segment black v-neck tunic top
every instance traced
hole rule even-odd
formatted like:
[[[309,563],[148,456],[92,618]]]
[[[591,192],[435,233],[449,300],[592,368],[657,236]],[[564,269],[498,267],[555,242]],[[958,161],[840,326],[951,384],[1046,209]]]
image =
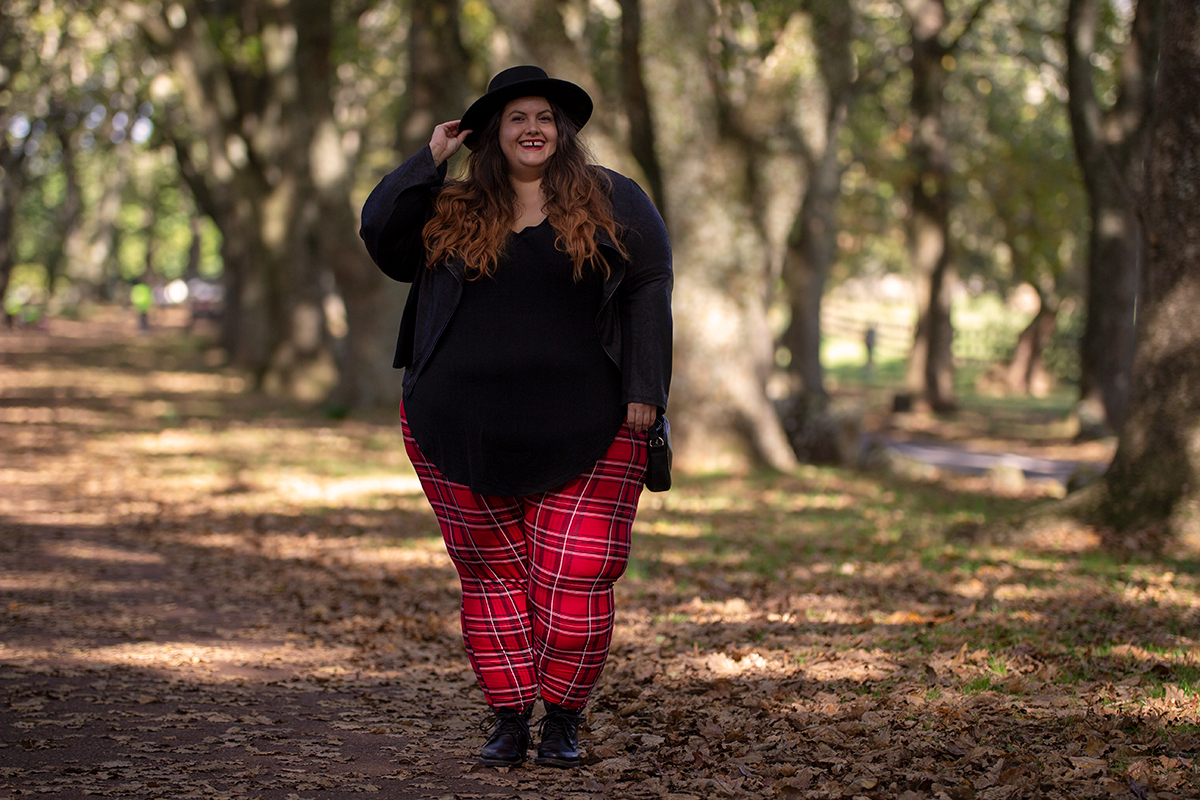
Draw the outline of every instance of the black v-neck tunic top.
[[[522,497],[558,487],[586,471],[604,454],[624,422],[620,371],[603,348],[595,323],[602,304],[603,275],[590,269],[576,282],[570,257],[555,247],[556,231],[546,220],[513,235],[492,276],[466,282],[458,305],[421,376],[404,402],[408,424],[422,453],[450,480],[481,494]]]

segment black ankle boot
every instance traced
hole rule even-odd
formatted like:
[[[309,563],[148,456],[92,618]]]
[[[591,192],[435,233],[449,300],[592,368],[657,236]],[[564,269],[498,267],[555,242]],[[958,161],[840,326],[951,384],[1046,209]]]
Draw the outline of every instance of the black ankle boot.
[[[481,724],[481,729],[486,731],[489,725],[494,725],[490,736],[481,751],[479,763],[494,766],[514,766],[524,763],[530,742],[530,730],[529,721],[532,709],[522,712],[514,709],[498,708]]]
[[[578,730],[584,719],[582,713],[574,712],[550,703],[545,703],[546,715],[537,724],[541,730],[541,738],[535,763],[540,765],[564,768],[576,767],[581,761],[578,745]]]

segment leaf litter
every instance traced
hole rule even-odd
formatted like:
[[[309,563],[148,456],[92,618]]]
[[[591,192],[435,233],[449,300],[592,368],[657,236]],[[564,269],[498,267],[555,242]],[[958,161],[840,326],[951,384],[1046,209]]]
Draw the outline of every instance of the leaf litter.
[[[669,495],[644,497],[630,571],[618,586],[618,617],[610,661],[588,711],[585,765],[573,771],[477,768],[482,699],[463,654],[457,619],[458,582],[403,452],[395,422],[385,417],[335,421],[240,393],[236,374],[203,367],[203,344],[173,331],[147,337],[63,320],[46,332],[3,333],[0,348],[0,788],[5,796],[184,798],[741,798],[1183,798],[1200,796],[1200,582],[1193,556],[1117,562],[1067,536],[1071,544],[1021,550],[953,544],[942,533],[956,524],[1024,507],[1040,498],[993,497],[946,482],[904,484],[850,472],[804,468],[787,476],[683,478]]]

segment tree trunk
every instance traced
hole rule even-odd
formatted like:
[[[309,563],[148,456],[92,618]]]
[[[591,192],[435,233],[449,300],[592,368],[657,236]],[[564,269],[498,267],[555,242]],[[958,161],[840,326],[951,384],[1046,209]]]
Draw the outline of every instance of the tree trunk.
[[[338,354],[338,382],[326,401],[338,408],[369,408],[400,403],[402,374],[391,366],[406,291],[403,286],[386,277],[368,257],[357,234],[359,221],[351,200],[354,183],[354,163],[341,145],[341,134],[335,123],[332,77],[336,68],[331,59],[336,23],[329,0],[298,0],[293,7],[299,38],[297,69],[300,87],[298,101],[302,116],[310,122],[305,180],[307,198],[298,212],[304,224],[299,233],[301,249],[310,256],[318,286],[323,285],[321,270],[330,269],[346,309],[348,328]],[[332,288],[326,284],[321,297]],[[447,97],[447,106],[455,99]]]
[[[1142,274],[1137,346],[1128,418],[1121,431],[1118,451],[1105,480],[1107,489],[1106,522],[1117,531],[1149,534],[1151,543],[1158,537],[1194,537],[1200,535],[1200,327],[1195,324],[1196,309],[1200,306],[1200,165],[1195,156],[1200,147],[1200,8],[1191,0],[1167,0],[1159,85],[1147,174],[1147,262]]]
[[[4,305],[12,270],[16,261],[13,224],[24,186],[23,164],[25,140],[14,137],[8,129],[11,118],[7,104],[0,109],[0,306]],[[20,43],[5,47],[0,45],[0,91],[8,91],[21,63],[22,49]],[[18,36],[7,3],[0,6],[0,41],[16,43]]]
[[[1130,373],[1135,347],[1135,317],[1142,238],[1138,217],[1138,195],[1141,191],[1144,158],[1161,26],[1160,0],[1138,0],[1129,42],[1123,54],[1116,102],[1109,110],[1102,110],[1094,84],[1091,64],[1098,24],[1099,0],[1070,0],[1066,36],[1068,63],[1069,109],[1076,152],[1088,192],[1092,225],[1089,240],[1087,276],[1087,318],[1080,346],[1081,366],[1080,400],[1098,433],[1119,428],[1127,412]]]
[[[249,207],[233,190],[231,182],[218,181],[200,172],[208,163],[198,165],[193,159],[190,148],[182,138],[173,137],[172,142],[182,178],[187,185],[199,210],[211,219],[222,234],[221,253],[223,268],[221,277],[224,295],[218,344],[227,354],[231,364],[253,372],[267,361],[268,324],[263,310],[265,290],[259,269],[252,252],[250,231],[253,226]]]
[[[5,148],[0,155],[0,169],[3,173],[3,179],[0,183],[0,304],[5,299],[11,274],[16,258],[13,224],[20,201],[24,183],[23,167],[24,151],[24,140],[9,146],[5,140]]]
[[[358,407],[397,400],[398,382],[389,358],[404,294],[372,266],[355,234],[358,227],[351,198],[354,152],[345,144],[332,112],[332,43],[338,25],[331,0],[295,0],[273,4],[245,3],[238,7],[236,31],[256,42],[261,61],[250,66],[227,56],[230,48],[217,46],[214,21],[190,5],[186,27],[176,32],[159,16],[145,14],[140,21],[152,40],[168,52],[182,88],[184,114],[169,127],[198,203],[223,231],[227,274],[223,342],[230,347],[233,362],[252,371],[260,389],[312,401],[328,397],[339,406]],[[324,308],[335,278],[347,310],[348,331],[338,363]]]
[[[66,265],[68,274],[80,285],[93,288],[99,299],[109,301],[121,299],[122,282],[118,255],[121,243],[121,229],[119,223],[123,195],[132,171],[130,166],[131,154],[128,139],[114,146],[112,174],[104,183],[103,192],[96,205],[92,217],[92,226],[86,241],[83,257]]]
[[[82,212],[83,203],[75,157],[75,146],[70,132],[59,129],[58,134],[61,156],[60,166],[64,180],[64,198],[56,216],[57,234],[51,250],[45,257],[46,283],[47,298],[52,296],[59,278],[63,273],[65,264],[73,254],[77,254],[79,247],[76,243],[79,236],[79,224]]]
[[[790,301],[791,321],[781,340],[791,353],[790,372],[799,381],[801,394],[825,396],[821,358],[821,306],[825,281],[836,254],[836,205],[841,193],[842,171],[838,161],[838,138],[845,120],[853,88],[854,74],[851,46],[853,34],[853,10],[849,2],[813,3],[813,35],[818,49],[826,103],[822,135],[818,141],[804,141],[802,150],[808,176],[800,207],[787,240],[781,275]]]
[[[729,85],[732,67],[711,37],[718,24],[716,6],[677,0],[646,7],[646,45],[660,56],[646,66],[654,68],[648,82],[655,90],[653,105],[664,124],[660,140],[665,162],[673,168],[666,178],[667,208],[676,268],[674,303],[676,327],[675,367],[670,408],[677,417],[676,450],[682,464],[713,468],[757,462],[788,469],[796,460],[773,404],[766,395],[766,382],[774,366],[774,342],[765,318],[769,279],[769,242],[764,238],[756,159],[768,151],[751,116],[759,108],[751,102],[735,104]]]
[[[918,318],[906,380],[907,388],[936,411],[952,411],[955,407],[952,343],[951,303],[956,274],[949,251],[950,155],[943,122],[944,90],[947,82],[944,58],[950,51],[941,38],[948,24],[944,0],[905,0],[912,31],[912,88],[911,103],[913,134],[910,155],[914,177],[911,188],[912,207],[909,229],[909,246],[918,297]]]
[[[182,277],[186,281],[200,278],[200,267],[202,252],[201,218],[194,214],[190,220],[191,243],[189,247],[187,263]]]
[[[323,325],[322,307],[304,276],[306,264],[298,262],[294,281],[286,281],[291,222],[290,203],[302,188],[296,180],[295,148],[305,140],[302,121],[292,128],[296,88],[293,53],[287,52],[287,41],[295,30],[281,17],[287,9],[275,9],[273,20],[259,17],[268,9],[245,5],[224,10],[237,16],[237,32],[258,39],[260,53],[277,59],[270,68],[245,70],[241,64],[226,62],[214,28],[221,18],[206,16],[196,4],[186,6],[187,24],[176,30],[162,16],[147,12],[137,19],[150,41],[168,55],[182,93],[180,107],[164,121],[164,132],[174,143],[181,170],[200,208],[211,217],[221,233],[225,291],[221,343],[228,351],[230,363],[253,374],[256,388],[285,392],[302,380],[304,358],[328,343],[309,313],[307,340],[294,348],[289,347],[289,308],[302,306],[280,294],[293,286],[309,295],[309,306]],[[311,383],[304,390],[305,399],[315,399]]]
[[[652,110],[645,80],[641,54],[642,20],[640,0],[620,0],[621,13],[621,83],[625,109],[629,122],[630,150],[641,168],[648,185],[647,190],[661,214],[665,217],[667,213],[664,178],[658,155]]]
[[[1049,391],[1051,380],[1043,358],[1044,349],[1049,343],[1056,328],[1058,308],[1058,300],[1039,291],[1040,304],[1037,313],[1020,335],[1012,357],[1006,371],[1005,382],[1008,390],[1013,393],[1028,394],[1037,397],[1044,397]]]
[[[468,70],[471,60],[462,42],[459,24],[459,0],[411,0],[408,52],[409,75],[397,146],[402,158],[407,158],[429,142],[434,127],[440,123],[459,118],[466,109],[470,88]]]

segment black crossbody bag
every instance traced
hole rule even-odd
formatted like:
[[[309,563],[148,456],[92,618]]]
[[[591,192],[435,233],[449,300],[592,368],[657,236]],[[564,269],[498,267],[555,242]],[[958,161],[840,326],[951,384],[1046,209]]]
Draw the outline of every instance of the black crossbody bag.
[[[644,484],[646,489],[652,492],[663,492],[671,489],[671,477],[672,455],[670,436],[670,425],[665,414],[659,414],[651,427],[647,429],[648,461]]]

